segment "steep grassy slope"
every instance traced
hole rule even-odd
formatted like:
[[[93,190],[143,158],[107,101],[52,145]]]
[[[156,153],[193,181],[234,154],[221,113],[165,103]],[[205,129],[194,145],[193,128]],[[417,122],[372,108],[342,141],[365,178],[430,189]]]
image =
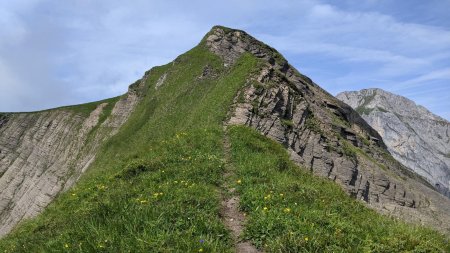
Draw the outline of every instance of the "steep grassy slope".
[[[133,95],[128,93],[123,96],[81,105],[71,106],[36,112],[24,113],[5,113],[0,116],[0,237],[6,234],[20,221],[27,218],[33,217],[39,213],[62,191],[69,189],[93,160],[100,144],[114,134],[126,120],[129,111],[137,101],[130,99]]]
[[[413,227],[381,216],[349,197],[333,182],[315,177],[291,163],[285,150],[279,145],[245,127],[231,127],[230,132],[232,148],[231,161],[226,161],[222,144],[224,137],[223,124],[237,91],[249,84],[249,78],[261,69],[261,60],[248,53],[243,53],[231,67],[226,67],[221,59],[209,51],[204,42],[180,57],[172,63],[151,69],[144,78],[146,85],[136,88],[142,98],[127,122],[118,133],[104,144],[95,161],[73,189],[63,194],[35,219],[25,222],[0,242],[0,252],[233,252],[233,242],[220,217],[221,200],[225,193],[221,188],[225,162],[230,162],[235,166],[237,178],[233,179],[242,198],[241,209],[250,216],[245,236],[266,251],[304,252],[341,251],[368,249],[380,252],[393,252],[401,250],[414,250],[418,252],[442,252],[449,249],[444,237],[433,231]]]
[[[198,47],[180,57],[172,64],[152,69],[144,89],[145,97],[121,131],[106,144],[95,162],[75,188],[63,195],[38,218],[23,225],[0,243],[0,249],[29,252],[70,250],[77,251],[96,251],[100,250],[124,252],[131,251],[169,251],[177,250],[188,252],[202,248],[206,251],[227,251],[230,247],[228,235],[219,217],[220,197],[219,186],[223,169],[222,152],[222,123],[234,95],[245,82],[247,74],[256,66],[256,59],[248,55],[243,57],[235,67],[225,70],[220,60],[203,47]],[[206,64],[212,69],[217,78],[199,78]],[[165,81],[156,91],[155,84],[163,74],[168,74]],[[199,240],[206,240],[202,245]]]
[[[233,151],[233,162],[237,170],[237,179],[240,183],[236,184],[242,200],[241,207],[249,218],[245,237],[252,240],[256,246],[265,248],[269,252],[446,252],[450,251],[450,245],[440,236],[429,229],[407,225],[397,220],[388,218],[379,214],[347,196],[338,185],[316,177],[307,171],[296,166],[290,161],[287,153],[281,145],[262,136],[254,130],[245,127],[237,126],[230,129]]]
[[[433,187],[423,178],[415,173],[411,173],[408,169],[391,157],[380,135],[363,120],[360,115],[348,105],[343,103],[321,88],[309,78],[301,74],[292,66],[275,50],[242,31],[225,29],[217,27],[206,38],[207,45],[211,51],[220,56],[228,64],[232,64],[243,52],[249,52],[265,63],[250,80],[251,84],[241,90],[235,101],[227,124],[233,124],[250,126],[262,134],[283,145],[287,150],[295,163],[309,170],[315,174],[335,181],[350,195],[365,202],[376,210],[410,222],[428,225],[450,235],[450,200],[437,193]]]

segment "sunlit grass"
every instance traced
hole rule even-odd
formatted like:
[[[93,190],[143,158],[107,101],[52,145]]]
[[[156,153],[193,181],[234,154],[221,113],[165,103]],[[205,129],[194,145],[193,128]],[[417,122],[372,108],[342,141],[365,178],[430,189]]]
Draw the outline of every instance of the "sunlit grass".
[[[6,238],[0,241],[0,252],[192,252],[227,252],[233,249],[228,231],[224,227],[219,214],[221,197],[220,188],[223,169],[222,124],[232,100],[238,89],[246,83],[246,76],[256,65],[257,59],[245,54],[233,69],[225,69],[220,59],[201,45],[176,59],[175,63],[152,69],[144,91],[144,97],[129,120],[119,133],[103,146],[93,165],[72,190],[63,194],[40,216],[21,225]],[[217,79],[198,78],[208,63],[218,75]],[[156,90],[153,86],[164,72],[168,75],[165,83]]]
[[[309,172],[294,165],[289,159],[287,152],[281,145],[262,136],[254,130],[244,127],[234,127],[230,129],[232,145],[232,155],[237,177],[242,182],[236,186],[241,196],[241,208],[247,215],[249,219],[245,233],[245,237],[261,248],[269,252],[450,252],[450,246],[447,242],[445,237],[432,230],[420,227],[415,227],[396,220],[385,217],[366,207],[361,203],[351,198],[336,184],[328,180],[316,177]]]
[[[249,76],[259,69],[259,60],[245,53],[232,68],[226,69],[219,58],[211,53],[201,44],[169,64],[151,69],[145,88],[140,89],[141,101],[119,133],[103,145],[93,164],[73,189],[62,194],[37,218],[24,222],[8,236],[0,241],[0,252],[234,252],[233,242],[220,217],[220,206],[224,165],[223,136],[222,125],[235,95],[247,82]],[[244,237],[267,252],[396,252],[408,250],[412,252],[434,252],[445,251],[443,237],[429,230],[414,227],[383,217],[350,198],[334,183],[316,178],[292,164],[283,148],[252,130],[242,127],[232,127],[230,131],[232,146],[232,161],[236,169],[236,178],[231,179],[241,196],[241,209],[249,218]],[[215,78],[199,78],[206,65],[213,69]],[[95,103],[83,108],[71,107],[76,111],[86,113],[96,107]],[[167,75],[165,82],[157,89],[153,86],[163,74]],[[111,104],[106,111],[111,111]]]

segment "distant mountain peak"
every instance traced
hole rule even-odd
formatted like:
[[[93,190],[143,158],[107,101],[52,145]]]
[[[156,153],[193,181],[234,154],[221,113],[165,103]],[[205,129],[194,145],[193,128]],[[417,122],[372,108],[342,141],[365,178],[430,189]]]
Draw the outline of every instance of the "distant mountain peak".
[[[377,111],[384,110],[393,111],[397,114],[407,117],[414,117],[439,121],[448,122],[448,121],[439,116],[432,113],[428,109],[421,105],[416,104],[415,102],[405,97],[389,92],[379,88],[370,88],[368,89],[363,89],[359,91],[347,91],[337,94],[337,97],[347,103],[354,108],[361,114],[364,114],[373,110]]]
[[[350,105],[375,129],[381,134],[389,150],[395,158],[411,169],[424,177],[444,194],[450,197],[450,139],[449,135],[450,129],[450,122],[432,113],[424,107],[405,97],[388,92],[381,89],[365,89],[358,91],[350,91],[338,93],[337,98]]]

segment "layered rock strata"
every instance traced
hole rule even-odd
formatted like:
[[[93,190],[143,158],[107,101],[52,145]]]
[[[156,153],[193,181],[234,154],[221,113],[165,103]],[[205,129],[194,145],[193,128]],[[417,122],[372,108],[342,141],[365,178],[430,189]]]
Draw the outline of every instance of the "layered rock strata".
[[[361,118],[357,112],[322,89],[311,80],[297,71],[277,52],[242,31],[216,27],[205,38],[207,47],[224,60],[226,66],[230,66],[244,53],[252,54],[260,59],[260,70],[249,78],[246,85],[236,97],[234,105],[230,113],[228,124],[241,124],[249,126],[284,145],[290,153],[293,160],[313,173],[330,179],[341,185],[348,194],[367,203],[371,207],[381,212],[413,222],[426,224],[446,232],[450,232],[450,201],[438,193],[420,176],[412,172],[394,159],[387,150],[381,136]]]
[[[0,236],[5,235],[21,220],[35,216],[39,213],[61,192],[70,188],[95,159],[96,153],[103,142],[116,133],[125,122],[139,100],[139,88],[146,80],[142,80],[130,87],[129,91],[119,98],[98,103],[91,112],[84,113],[79,109],[87,105],[74,106],[30,113],[4,113],[0,115]]]

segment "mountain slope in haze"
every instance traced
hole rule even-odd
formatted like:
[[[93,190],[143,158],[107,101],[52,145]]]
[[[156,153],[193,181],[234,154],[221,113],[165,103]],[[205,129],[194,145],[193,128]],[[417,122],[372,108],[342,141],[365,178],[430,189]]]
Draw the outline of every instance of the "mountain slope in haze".
[[[0,241],[0,252],[234,252],[237,240],[246,241],[267,252],[380,252],[413,251],[445,252],[450,249],[445,236],[425,227],[412,225],[379,214],[369,207],[413,223],[422,223],[447,233],[449,226],[449,200],[429,188],[421,177],[408,171],[388,154],[380,137],[353,109],[337,100],[290,66],[278,52],[242,31],[217,26],[212,29],[198,45],[168,64],[147,71],[134,90],[139,99],[126,121],[114,135],[100,145],[93,162],[73,187],[59,196],[36,218],[25,221]],[[240,197],[239,210],[247,220],[243,233],[236,239],[225,226],[222,202],[230,196]],[[234,170],[230,177],[226,168]],[[316,177],[310,171],[327,178]]]
[[[438,116],[433,114],[425,108],[404,97],[393,94],[380,89],[365,89],[360,91],[344,92],[337,95],[337,98],[348,104],[357,110],[361,115],[383,138],[391,154],[399,161],[406,166],[425,178],[443,194],[450,198],[450,122]]]

